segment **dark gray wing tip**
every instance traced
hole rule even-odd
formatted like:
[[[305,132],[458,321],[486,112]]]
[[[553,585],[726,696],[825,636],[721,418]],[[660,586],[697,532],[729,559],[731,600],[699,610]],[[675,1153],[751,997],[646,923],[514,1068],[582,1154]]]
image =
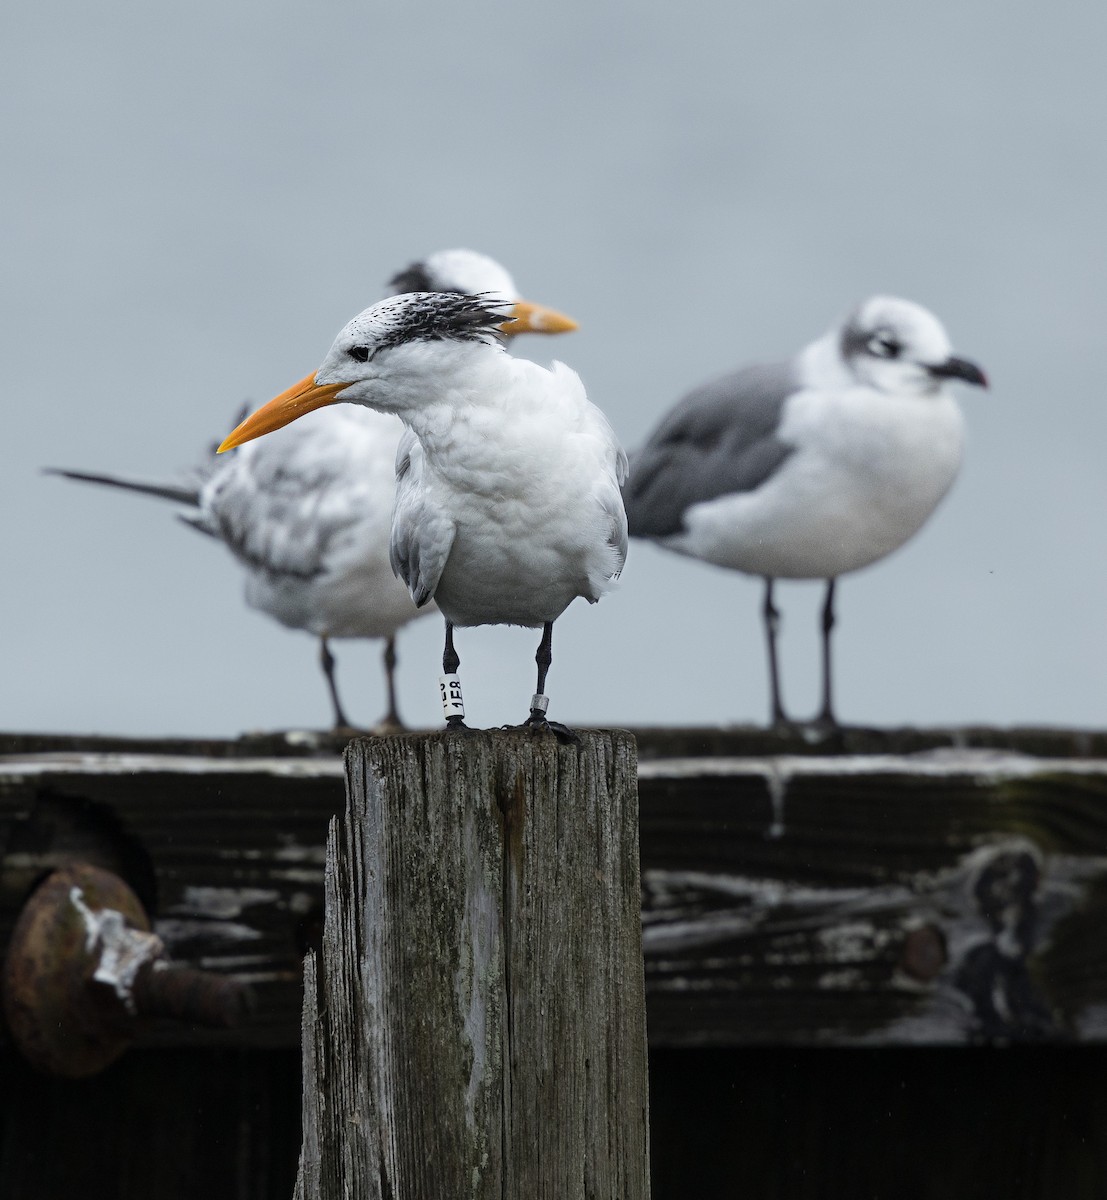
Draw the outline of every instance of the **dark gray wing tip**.
[[[72,480],[117,488],[153,496],[174,502],[195,507],[199,505],[200,492],[198,487],[178,484],[160,483],[128,479],[105,474],[60,468],[44,467],[42,473]]]

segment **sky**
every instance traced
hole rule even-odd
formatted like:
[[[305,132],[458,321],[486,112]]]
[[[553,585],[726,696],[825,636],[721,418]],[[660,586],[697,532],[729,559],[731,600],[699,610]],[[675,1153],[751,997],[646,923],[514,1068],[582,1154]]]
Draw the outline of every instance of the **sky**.
[[[331,715],[312,640],[244,606],[241,572],[224,549],[180,524],[170,505],[43,476],[48,464],[169,479],[201,458],[244,402],[262,403],[317,366],[345,320],[375,300],[395,270],[437,249],[467,245],[501,259],[527,296],[574,315],[581,330],[556,340],[521,340],[515,352],[573,365],[629,450],[690,387],[746,362],[787,357],[871,293],[893,293],[927,305],[944,321],[957,352],[987,369],[992,390],[960,389],[969,440],[959,481],[920,534],[889,558],[840,582],[836,641],[838,713],[847,724],[1042,724],[1102,727],[1107,720],[1107,558],[1104,543],[1106,411],[1099,367],[1107,318],[1106,8],[1064,0],[1047,10],[1022,0],[654,2],[533,6],[433,0],[407,5],[330,0],[42,1],[3,10],[0,341],[6,386],[0,441],[0,730],[234,736],[246,730],[327,726]],[[556,624],[549,715],[574,724],[665,725],[764,723],[768,706],[758,581],[634,542],[621,587],[595,607],[578,600]],[[469,723],[489,726],[524,718],[533,686],[536,632],[498,628],[458,632]],[[780,584],[785,704],[799,717],[818,707],[818,583]],[[441,623],[433,617],[400,633],[400,702],[409,724],[438,726]],[[385,708],[377,643],[335,644],[342,695],[354,720],[370,724]]]

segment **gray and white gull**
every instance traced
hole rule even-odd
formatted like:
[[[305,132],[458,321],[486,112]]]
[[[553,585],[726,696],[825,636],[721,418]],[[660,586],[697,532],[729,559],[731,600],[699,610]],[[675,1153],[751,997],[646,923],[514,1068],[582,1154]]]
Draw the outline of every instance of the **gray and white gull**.
[[[620,488],[626,476],[626,459],[605,416],[589,401],[577,373],[556,361],[549,369],[505,354],[502,345],[503,306],[484,297],[415,292],[385,300],[359,314],[342,329],[319,369],[246,419],[219,447],[226,450],[267,434],[315,409],[340,401],[398,415],[409,429],[397,463],[397,489],[391,529],[391,563],[419,607],[434,599],[446,622],[441,689],[448,728],[464,727],[454,627],[507,624],[543,629],[537,655],[537,685],[524,726],[574,736],[547,719],[546,675],[552,659],[552,624],[576,597],[596,602],[620,574],[627,554],[627,524]]]
[[[964,437],[962,412],[946,384],[953,380],[986,387],[986,377],[976,364],[954,355],[945,329],[931,312],[907,300],[878,295],[863,302],[841,324],[785,362],[747,367],[693,390],[676,405],[633,459],[624,496],[632,536],[650,539],[676,552],[764,578],[764,613],[773,725],[789,724],[782,702],[777,652],[779,613],[774,602],[774,580],[826,580],[822,619],[822,702],[815,726],[836,727],[832,694],[831,643],[837,577],[883,559],[918,531],[948,491],[960,467]]]
[[[390,566],[389,547],[397,449],[405,428],[397,417],[352,404],[314,413],[272,437],[245,446],[235,454],[209,458],[178,483],[158,483],[74,470],[53,471],[71,479],[114,486],[171,500],[186,507],[182,520],[222,542],[244,567],[246,604],[271,616],[287,627],[307,631],[319,637],[320,659],[332,704],[336,728],[351,726],[338,695],[331,639],[381,637],[389,708],[378,728],[400,727],[395,680],[397,631],[409,621],[433,611],[433,607],[417,608]],[[522,300],[511,276],[496,260],[468,249],[439,251],[397,273],[388,283],[388,294],[416,291],[479,293],[507,304],[505,335],[512,337],[521,332],[556,333],[576,329],[576,323],[551,309]]]

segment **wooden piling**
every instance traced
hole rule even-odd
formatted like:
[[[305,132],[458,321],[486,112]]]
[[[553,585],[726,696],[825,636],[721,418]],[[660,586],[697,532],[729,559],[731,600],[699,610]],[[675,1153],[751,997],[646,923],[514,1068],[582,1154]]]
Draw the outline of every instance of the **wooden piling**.
[[[649,1194],[647,1081],[634,738],[623,732],[585,732],[579,747],[511,730],[359,740],[347,749],[347,812],[331,824],[327,855],[322,960],[308,959],[304,1013],[304,1137],[296,1200],[504,1200],[647,1200]]]

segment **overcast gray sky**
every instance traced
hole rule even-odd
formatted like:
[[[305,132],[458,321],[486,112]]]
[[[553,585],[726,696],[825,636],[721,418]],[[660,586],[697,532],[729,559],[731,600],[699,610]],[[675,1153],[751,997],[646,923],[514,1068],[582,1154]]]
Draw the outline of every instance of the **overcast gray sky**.
[[[299,0],[39,1],[3,10],[3,409],[0,729],[233,735],[246,729],[325,725],[330,716],[312,641],[244,608],[239,571],[224,550],[180,525],[169,506],[40,476],[46,463],[165,477],[199,457],[245,400],[264,401],[317,366],[335,334],[399,266],[438,248],[467,244],[502,259],[527,295],[575,315],[582,330],[555,342],[529,339],[518,352],[570,362],[631,449],[687,388],[737,364],[789,354],[873,291],[904,295],[935,310],[961,353],[988,369],[993,391],[963,390],[970,437],[961,479],[921,534],[891,558],[843,581],[839,591],[838,710],[849,723],[1037,722],[1100,726],[1107,720],[1103,331],[1107,326],[1106,8],[1089,2],[1037,6],[1017,0],[661,2],[514,5],[433,0],[403,5]],[[764,722],[767,704],[757,582],[634,542],[622,588],[595,608],[577,602],[556,626],[550,716],[577,723]],[[471,724],[522,719],[533,687],[534,633],[495,629],[458,634]],[[783,585],[785,701],[801,715],[817,707],[817,584]],[[401,705],[410,722],[437,725],[438,619],[418,622],[400,636]],[[352,716],[369,723],[385,705],[375,644],[338,644],[340,679]]]

